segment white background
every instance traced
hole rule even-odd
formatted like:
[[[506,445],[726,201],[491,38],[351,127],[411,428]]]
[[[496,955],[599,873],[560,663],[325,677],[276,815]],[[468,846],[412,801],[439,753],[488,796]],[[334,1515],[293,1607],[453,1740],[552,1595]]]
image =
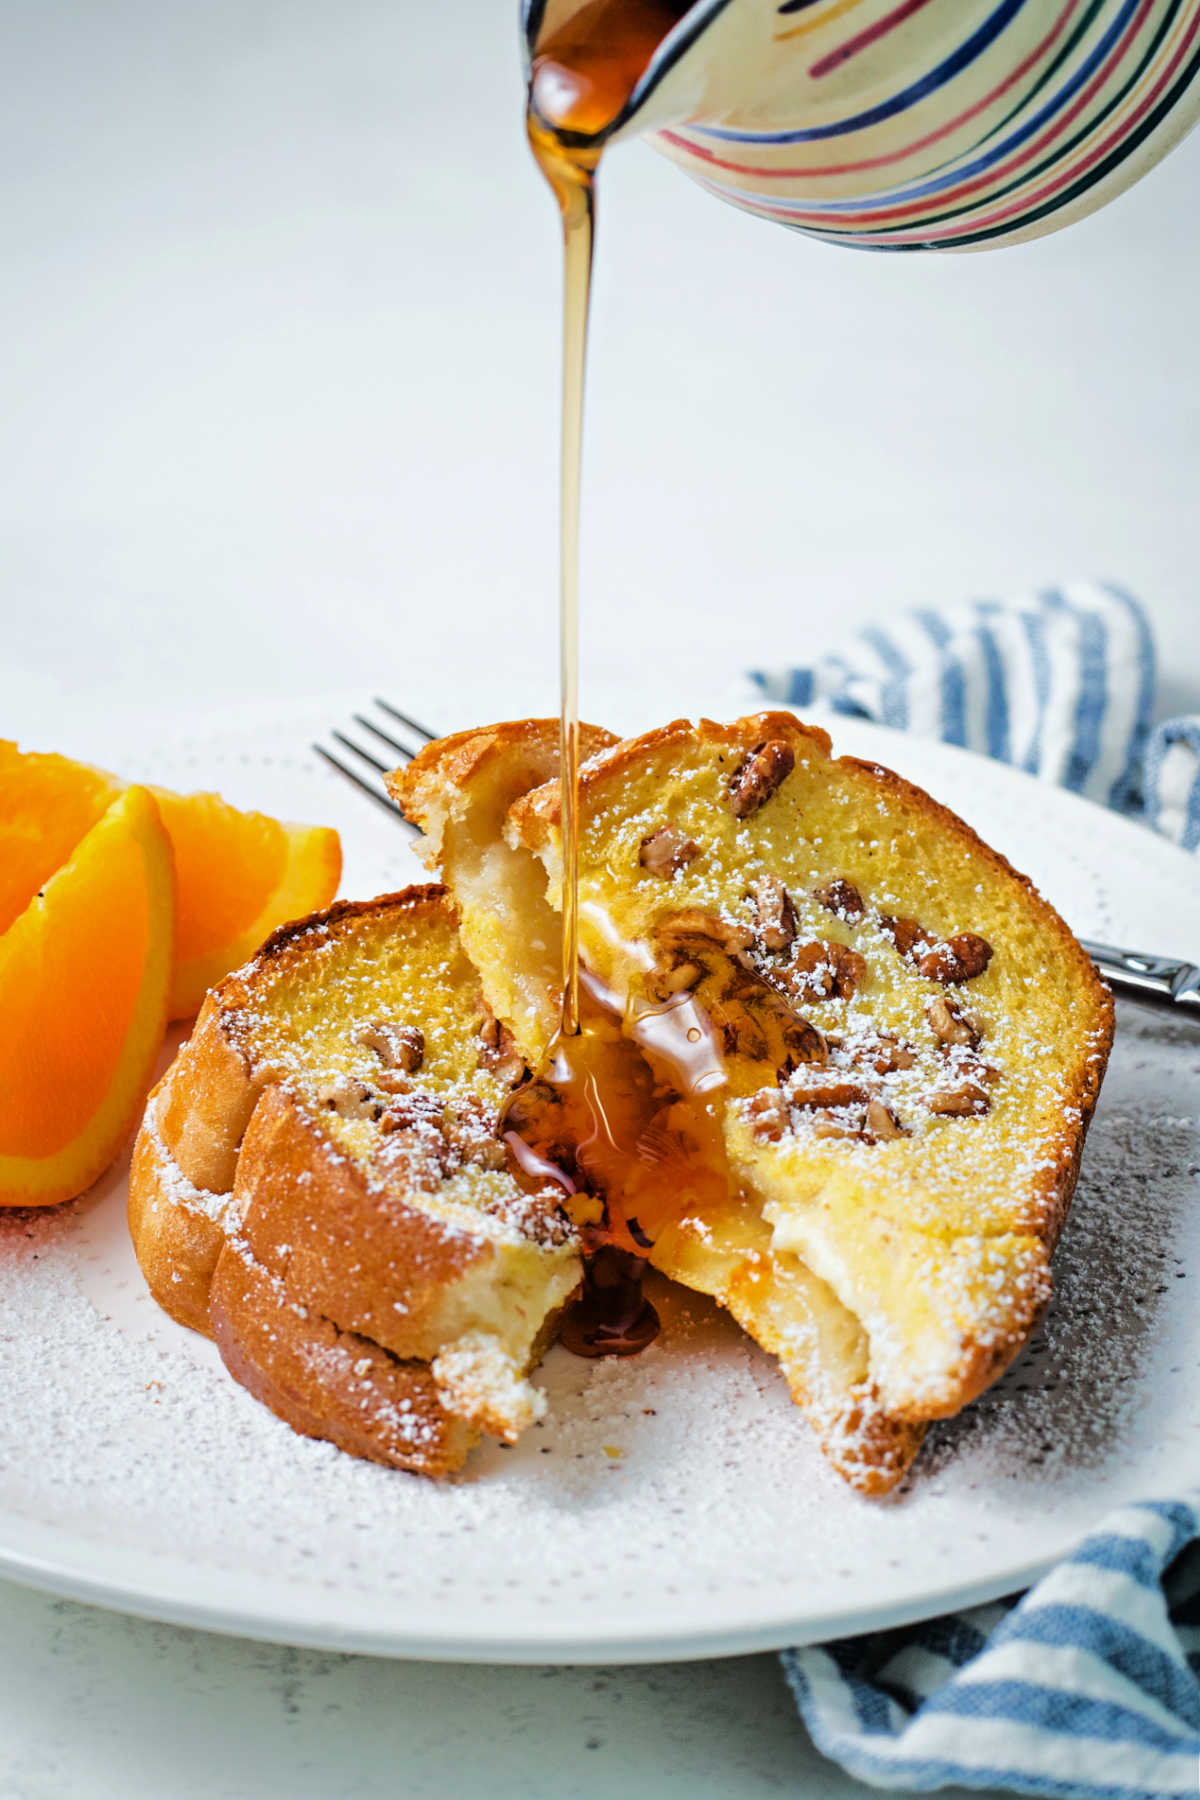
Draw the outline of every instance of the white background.
[[[553,707],[558,295],[556,219],[523,147],[514,5],[481,0],[417,7],[412,0],[212,0],[191,8],[147,0],[6,0],[1,138],[0,733],[100,755],[109,728],[145,717],[147,732],[218,703],[381,689],[441,725]],[[844,625],[919,599],[937,603],[1095,572],[1124,582],[1148,603],[1163,653],[1162,712],[1195,702],[1200,687],[1196,547],[1200,461],[1198,136],[1105,214],[1025,249],[969,257],[867,256],[821,247],[718,206],[640,146],[618,152],[604,176],[586,463],[584,709],[621,725],[625,695],[661,691],[664,714],[711,695],[747,664],[802,660]],[[817,1766],[769,1659],[626,1673],[441,1670],[238,1645],[0,1589],[0,1797],[444,1792],[479,1796],[865,1794]]]

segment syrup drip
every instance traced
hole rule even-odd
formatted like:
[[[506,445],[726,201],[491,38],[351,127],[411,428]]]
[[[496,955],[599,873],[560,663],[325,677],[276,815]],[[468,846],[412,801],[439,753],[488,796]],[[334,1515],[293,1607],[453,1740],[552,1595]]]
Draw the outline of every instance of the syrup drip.
[[[578,661],[578,576],[583,402],[595,219],[595,176],[605,141],[662,41],[688,10],[692,0],[590,0],[539,44],[531,69],[526,118],[529,145],[560,206],[564,251],[563,360],[560,510],[560,780],[563,854],[562,1021],[537,1079],[514,1097],[505,1120],[505,1135],[518,1168],[529,1180],[553,1178],[563,1186],[585,1250],[585,1284],[565,1321],[560,1341],[584,1356],[634,1354],[655,1338],[660,1322],[640,1289],[646,1255],[659,1231],[678,1216],[689,1189],[683,1167],[695,1164],[693,1182],[713,1178],[693,1138],[670,1123],[677,1093],[621,1029],[621,1018],[604,995],[581,981],[578,944],[579,756]]]
[[[585,1255],[585,1279],[579,1298],[568,1311],[559,1341],[579,1355],[635,1354],[657,1335],[658,1317],[641,1292],[641,1279],[656,1240],[692,1210],[701,1213],[726,1197],[728,1186],[720,1124],[710,1098],[724,1079],[712,1034],[686,995],[659,1005],[632,1005],[624,1018],[604,989],[584,971],[581,986],[581,1031],[569,1038],[559,1034],[538,1077],[512,1096],[505,1119],[505,1136],[522,1180],[539,1187],[551,1178],[563,1188],[565,1205],[579,1231]]]

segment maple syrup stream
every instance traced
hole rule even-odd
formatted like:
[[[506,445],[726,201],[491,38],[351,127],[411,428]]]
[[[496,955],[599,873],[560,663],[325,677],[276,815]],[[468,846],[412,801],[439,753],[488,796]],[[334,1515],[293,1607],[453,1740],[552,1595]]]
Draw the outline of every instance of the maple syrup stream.
[[[563,872],[561,1024],[539,1077],[508,1112],[506,1137],[528,1175],[555,1178],[566,1188],[585,1249],[584,1286],[565,1316],[560,1339],[568,1349],[585,1356],[634,1354],[658,1335],[658,1316],[642,1292],[643,1254],[654,1241],[629,1200],[649,1180],[648,1206],[670,1179],[671,1139],[659,1120],[668,1106],[646,1061],[620,1031],[620,1019],[597,990],[580,980],[578,879],[579,807],[578,612],[582,424],[595,216],[595,177],[605,140],[663,39],[688,9],[692,0],[591,0],[538,44],[531,68],[526,120],[530,146],[561,210],[564,252],[562,418],[560,505],[560,775]]]

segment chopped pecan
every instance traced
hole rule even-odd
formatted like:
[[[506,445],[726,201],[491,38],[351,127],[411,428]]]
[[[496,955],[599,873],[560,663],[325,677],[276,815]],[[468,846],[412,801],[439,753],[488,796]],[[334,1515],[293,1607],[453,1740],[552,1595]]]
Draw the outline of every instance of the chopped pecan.
[[[754,941],[753,934],[748,928],[714,914],[705,913],[697,909],[687,909],[671,916],[661,922],[656,931],[657,944],[670,966],[676,966],[680,960],[704,960],[706,955],[710,958],[714,950],[721,951],[745,968],[751,966],[747,954]]]
[[[482,1206],[484,1211],[513,1222],[528,1240],[542,1247],[559,1247],[574,1236],[573,1229],[558,1202],[558,1189],[544,1188],[531,1193],[507,1194],[483,1199]]]
[[[860,1084],[847,1080],[822,1080],[805,1083],[794,1080],[788,1087],[788,1097],[791,1105],[803,1109],[841,1109],[849,1107],[865,1107],[871,1099],[870,1092]]]
[[[844,1114],[828,1111],[819,1111],[813,1114],[811,1125],[812,1134],[818,1138],[863,1140],[866,1134],[859,1123]]]
[[[750,886],[750,893],[755,903],[755,934],[764,951],[775,952],[789,948],[796,937],[797,922],[794,904],[784,884],[777,876],[768,873],[758,877]]]
[[[404,1131],[418,1131],[431,1136],[430,1140],[444,1141],[443,1123],[444,1103],[434,1095],[427,1092],[409,1090],[390,1096],[380,1119],[381,1128],[388,1134]]]
[[[990,1096],[985,1088],[969,1080],[965,1080],[955,1087],[937,1089],[925,1099],[925,1104],[930,1112],[940,1115],[955,1116],[977,1116],[985,1114],[990,1110]]]
[[[765,972],[770,980],[779,984],[793,998],[803,1004],[831,998],[852,998],[867,972],[867,963],[859,953],[841,944],[819,940],[812,943],[796,947],[791,958]]]
[[[697,1003],[707,1015],[727,1052],[775,1062],[776,1068],[825,1059],[824,1039],[792,1006],[779,981],[757,966],[750,953],[755,937],[745,926],[694,909],[666,918],[656,929],[658,972],[654,979],[654,991],[664,999],[685,989],[694,992]]]
[[[916,1052],[912,1046],[892,1033],[885,1031],[879,1031],[859,1046],[861,1058],[879,1075],[913,1067],[916,1060]]]
[[[907,960],[912,960],[915,953],[936,942],[934,936],[913,919],[907,917],[879,914],[878,921],[880,930],[890,939],[899,955]]]
[[[926,1005],[926,1018],[940,1046],[964,1046],[972,1050],[976,1049],[982,1036],[978,1024],[950,997],[936,994]]]
[[[652,874],[665,877],[672,876],[688,866],[702,851],[698,844],[672,824],[665,824],[642,840],[639,852],[639,864]]]
[[[877,1097],[873,1097],[868,1102],[865,1122],[867,1130],[878,1140],[893,1140],[909,1135],[897,1117],[885,1103]]]
[[[749,818],[772,796],[794,767],[794,750],[783,740],[771,739],[755,747],[732,775],[729,785],[730,802],[733,813],[739,819]]]
[[[373,1077],[373,1085],[382,1093],[389,1096],[405,1095],[411,1092],[413,1087],[412,1078],[401,1069],[392,1069],[382,1071]]]
[[[739,1007],[735,1016],[731,1016],[725,1008],[714,1009],[714,1023],[719,1029],[723,1050],[726,1055],[739,1054],[758,1060],[765,1059],[770,1051],[766,1032],[744,1007]],[[718,1010],[726,1014],[718,1019],[716,1015]]]
[[[548,1081],[530,1081],[516,1090],[506,1103],[501,1126],[502,1131],[512,1131],[531,1143],[552,1137],[559,1128],[557,1122],[561,1115],[562,1098]]]
[[[915,960],[919,973],[928,978],[949,985],[955,985],[971,980],[985,971],[994,952],[987,940],[975,933],[965,932],[933,943],[921,949]]]
[[[854,922],[861,918],[865,910],[859,890],[848,880],[838,877],[813,890],[813,897],[822,906],[849,922]]]
[[[778,1088],[762,1090],[748,1102],[746,1109],[752,1133],[758,1139],[774,1142],[780,1140],[788,1129],[790,1118],[788,1102]]]
[[[432,1193],[438,1190],[447,1172],[447,1164],[441,1139],[426,1132],[401,1132],[387,1137],[372,1159],[372,1168],[376,1175],[403,1192]]]
[[[417,1026],[399,1025],[381,1019],[362,1024],[354,1033],[356,1043],[375,1052],[385,1067],[411,1074],[419,1070],[423,1061],[425,1050],[424,1034]]]
[[[495,1116],[471,1096],[465,1096],[446,1106],[443,1119],[443,1133],[451,1156],[457,1163],[468,1163],[490,1169],[501,1169],[507,1164],[504,1146],[497,1137]]]
[[[693,961],[685,961],[675,965],[672,969],[661,976],[656,983],[657,989],[664,997],[693,989],[703,978],[705,971],[700,963]]]
[[[374,1089],[364,1081],[349,1076],[336,1076],[317,1085],[313,1092],[317,1103],[324,1108],[333,1111],[345,1120],[379,1119],[383,1111],[383,1104]]]
[[[518,1048],[512,1032],[489,1012],[480,1027],[481,1048],[479,1054],[479,1066],[489,1069],[502,1081],[514,1086],[522,1077],[526,1069],[525,1061]]]
[[[814,1064],[824,1064],[827,1059],[826,1046],[821,1033],[800,1015],[792,1012],[782,1022],[782,1035],[788,1061],[791,1065]]]
[[[985,1087],[992,1087],[1000,1078],[1000,1070],[976,1054],[966,1051],[945,1051],[954,1074],[960,1074],[969,1081]]]

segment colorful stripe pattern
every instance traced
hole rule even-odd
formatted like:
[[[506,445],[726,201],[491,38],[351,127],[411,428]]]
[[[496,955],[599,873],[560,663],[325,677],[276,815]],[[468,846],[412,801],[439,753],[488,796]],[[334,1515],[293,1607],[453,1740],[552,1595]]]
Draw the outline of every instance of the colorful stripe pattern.
[[[757,130],[734,123],[682,125],[656,133],[655,144],[713,193],[737,205],[829,241],[878,249],[967,248],[1039,235],[1099,207],[1159,159],[1200,118],[1200,0],[811,0],[804,6],[785,0],[775,14],[774,43],[796,73],[786,92],[789,127]],[[771,102],[773,128],[781,107]]]
[[[812,665],[751,672],[757,695],[804,709],[815,704],[986,754],[1144,821],[1188,851],[1200,852],[1200,716],[1182,716],[1153,725],[1156,694],[1154,642],[1144,611],[1131,596],[1111,584],[1077,581],[1009,601],[978,600],[943,610],[919,609],[863,630]]]
[[[1128,1506],[1115,1514],[1020,1601],[973,1609],[895,1632],[783,1653],[784,1666],[802,1715],[818,1747],[859,1779],[881,1788],[928,1791],[948,1785],[997,1788],[1051,1800],[1158,1800],[1197,1794],[1200,1759],[1200,1489],[1173,1498]]]

